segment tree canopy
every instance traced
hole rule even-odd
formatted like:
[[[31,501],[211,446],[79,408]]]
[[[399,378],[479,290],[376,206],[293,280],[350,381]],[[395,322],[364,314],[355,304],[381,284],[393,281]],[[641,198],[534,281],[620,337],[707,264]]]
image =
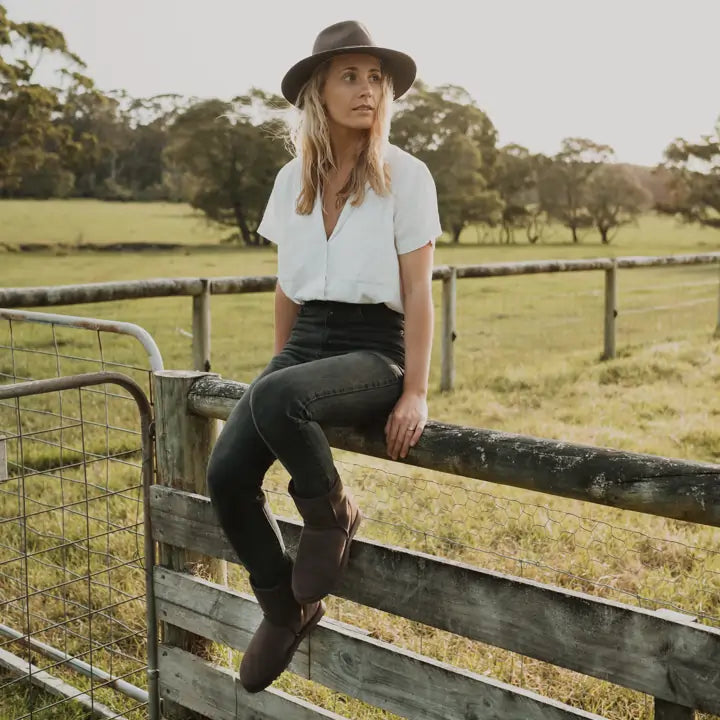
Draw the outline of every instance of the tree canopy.
[[[391,141],[425,162],[435,178],[441,222],[444,229],[450,232],[454,242],[458,242],[461,231],[470,223],[494,223],[500,220],[502,209],[502,200],[491,184],[497,153],[497,133],[491,121],[463,88],[448,85],[433,89],[417,80],[410,92],[401,100],[392,122]]]
[[[229,227],[229,238],[251,246],[263,243],[256,231],[278,169],[289,159],[285,114],[289,107],[282,98],[255,88],[233,99],[187,97],[171,93],[135,99],[122,90],[104,92],[95,87],[84,63],[68,46],[61,31],[44,23],[14,22],[0,4],[0,197],[87,197],[116,200],[189,202],[211,221]],[[666,149],[664,164],[653,177],[649,169],[616,165],[612,148],[581,136],[565,138],[555,156],[536,154],[513,142],[499,147],[497,130],[486,113],[462,87],[450,84],[432,88],[418,79],[408,93],[395,104],[390,140],[427,164],[436,182],[441,225],[455,243],[468,225],[483,226],[507,243],[514,242],[520,230],[530,243],[539,242],[549,222],[567,227],[575,244],[594,227],[606,244],[616,231],[649,207],[713,227],[720,227],[720,129],[694,143],[679,138]],[[52,68],[54,81],[43,84],[38,81],[40,67]]]
[[[704,136],[694,143],[679,138],[669,145],[665,151],[664,169],[670,172],[670,182],[671,192],[669,198],[657,206],[660,211],[679,216],[687,222],[694,222],[711,227],[720,228],[720,116],[712,133]]]

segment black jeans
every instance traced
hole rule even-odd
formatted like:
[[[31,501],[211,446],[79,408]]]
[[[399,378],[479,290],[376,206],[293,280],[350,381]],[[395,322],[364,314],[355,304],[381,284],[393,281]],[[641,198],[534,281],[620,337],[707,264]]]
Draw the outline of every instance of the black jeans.
[[[219,522],[256,587],[272,587],[289,562],[279,530],[261,486],[266,472],[276,458],[287,468],[298,496],[315,497],[325,494],[338,477],[328,441],[319,424],[358,425],[376,422],[383,424],[402,392],[405,358],[403,316],[382,304],[360,304],[313,300],[302,305],[287,344],[256,377],[232,411],[214,447],[208,466],[208,488]]]

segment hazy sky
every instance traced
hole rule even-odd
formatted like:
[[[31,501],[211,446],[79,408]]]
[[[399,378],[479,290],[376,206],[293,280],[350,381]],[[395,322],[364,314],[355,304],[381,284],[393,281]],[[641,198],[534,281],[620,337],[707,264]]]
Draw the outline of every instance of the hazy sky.
[[[229,98],[254,86],[278,93],[282,74],[295,62],[310,53],[317,31],[338,20],[357,19],[367,24],[377,43],[408,52],[417,60],[419,77],[431,84],[453,83],[465,87],[497,126],[501,143],[518,142],[537,152],[555,153],[563,136],[584,136],[615,147],[619,161],[656,164],[669,141],[678,136],[693,138],[711,132],[720,110],[720,0],[381,0],[366,0],[354,3],[325,0],[199,0],[1,0],[12,19],[50,22],[64,32],[71,49],[88,63],[88,72],[102,90],[124,88],[136,97],[172,91],[189,95]]]

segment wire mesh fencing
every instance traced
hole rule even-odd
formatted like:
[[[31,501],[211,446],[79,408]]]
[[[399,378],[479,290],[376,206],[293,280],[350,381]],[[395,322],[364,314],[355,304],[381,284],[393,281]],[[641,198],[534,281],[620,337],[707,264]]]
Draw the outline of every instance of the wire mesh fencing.
[[[555,354],[600,357],[604,349],[605,272],[588,271],[539,275],[462,279],[457,283],[457,340],[454,347],[458,362],[457,378],[463,380],[463,365],[479,360],[491,368],[503,363],[541,362],[546,355]],[[623,356],[635,349],[671,341],[712,337],[718,322],[719,282],[717,265],[686,265],[679,266],[620,269],[618,273],[616,343],[618,355]]]
[[[0,400],[0,617],[0,716],[12,720],[28,718],[77,718],[81,712],[99,717],[147,718],[147,633],[144,564],[143,428],[135,397],[118,385],[103,384]],[[81,373],[124,370],[124,374],[149,396],[151,369],[137,339],[92,327],[66,326],[62,317],[37,321],[0,316],[0,389],[8,393],[32,380],[65,378]]]
[[[715,528],[526,491],[438,472],[405,466],[336,450],[336,462],[344,481],[357,499],[365,517],[357,537],[433,555],[492,571],[546,584],[653,611],[680,613],[712,627],[720,627],[720,549]],[[499,679],[616,720],[653,717],[653,698],[542,662],[335,598],[331,606],[332,618],[371,630],[373,636],[438,660]],[[279,515],[300,519],[286,492],[288,477],[283,467],[274,465],[266,482],[272,507]],[[341,713],[350,700],[335,694],[325,706]],[[247,589],[243,572],[235,568],[230,572],[231,581]]]
[[[677,341],[703,335],[711,335],[719,320],[718,307],[720,302],[717,266],[684,266],[672,268],[665,267],[636,269],[620,274],[618,293],[619,318],[618,327],[618,348],[631,347],[639,345]]]

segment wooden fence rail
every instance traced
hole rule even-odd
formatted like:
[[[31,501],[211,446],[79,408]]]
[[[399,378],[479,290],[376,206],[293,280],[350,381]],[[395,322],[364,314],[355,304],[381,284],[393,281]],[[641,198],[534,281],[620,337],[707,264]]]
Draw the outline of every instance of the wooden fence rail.
[[[39,287],[0,288],[0,308],[23,308],[55,306],[159,297],[192,296],[193,363],[196,370],[207,371],[211,368],[210,327],[210,295],[239,294],[275,291],[276,276],[255,276],[257,277],[169,278]],[[451,390],[454,384],[454,344],[456,337],[456,282],[461,279],[501,277],[547,273],[605,271],[604,360],[615,357],[615,328],[617,313],[617,271],[623,269],[688,265],[720,264],[720,252],[690,255],[648,256],[497,263],[457,266],[436,266],[433,271],[433,279],[443,282],[442,296],[441,369],[440,390]],[[720,295],[719,291],[716,333],[720,335]]]
[[[696,710],[720,714],[720,631],[678,613],[648,610],[426,554],[357,539],[353,544],[349,566],[336,592],[337,596],[474,640],[480,641],[654,696],[656,720],[692,719]],[[196,488],[188,493],[186,475],[197,477],[198,459],[182,443],[191,441],[192,423],[211,418],[224,419],[247,386],[208,374],[165,372],[155,374],[163,395],[174,402],[161,402],[158,421],[158,463],[171,456],[163,485],[151,487],[150,508],[153,539],[174,551],[153,574],[158,615],[169,627],[159,658],[161,694],[176,711],[186,707],[214,720],[247,716],[270,719],[340,717],[274,690],[250,696],[239,687],[234,674],[214,666],[203,655],[203,639],[244,651],[260,617],[255,599],[188,571],[226,561],[239,562],[217,522],[209,500]],[[405,462],[441,471],[634,510],[720,526],[720,466],[609,450],[432,422]],[[448,720],[602,718],[548,698],[376,640],[362,630],[326,619],[300,648],[289,670],[400,716]],[[334,447],[385,458],[382,429],[363,435],[350,428],[323,427]],[[299,540],[300,524],[279,518],[280,529],[292,554]]]

